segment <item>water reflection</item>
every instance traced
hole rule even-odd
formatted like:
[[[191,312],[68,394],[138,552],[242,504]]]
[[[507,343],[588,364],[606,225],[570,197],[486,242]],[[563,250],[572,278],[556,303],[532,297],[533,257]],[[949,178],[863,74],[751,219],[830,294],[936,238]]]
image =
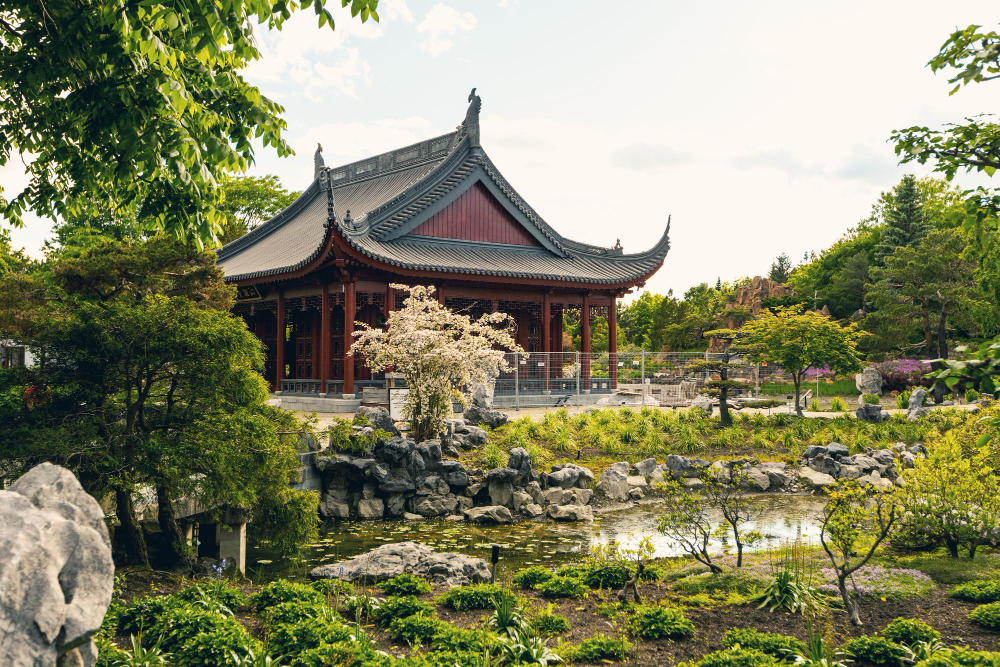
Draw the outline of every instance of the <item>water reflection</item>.
[[[333,522],[322,526],[320,540],[308,547],[301,558],[293,560],[276,558],[263,551],[251,551],[248,560],[249,570],[256,577],[265,580],[281,577],[294,578],[305,577],[312,567],[360,554],[386,543],[410,540],[424,543],[439,551],[456,551],[488,559],[491,544],[501,544],[504,562],[510,570],[533,564],[555,566],[579,561],[594,544],[616,540],[630,547],[646,536],[651,538],[657,556],[674,556],[682,553],[676,544],[656,531],[657,518],[664,508],[663,501],[653,500],[634,507],[599,514],[593,524],[578,523],[526,522],[504,526],[484,526],[435,520],[414,523],[401,521],[355,522]],[[807,542],[818,542],[818,523],[825,501],[822,497],[794,495],[762,495],[755,501],[765,506],[765,510],[757,524],[748,524],[747,530],[757,528],[765,538],[754,548],[765,549],[799,537]],[[721,552],[726,546],[723,541],[714,540],[713,550]],[[723,520],[719,514],[712,519],[717,523]]]

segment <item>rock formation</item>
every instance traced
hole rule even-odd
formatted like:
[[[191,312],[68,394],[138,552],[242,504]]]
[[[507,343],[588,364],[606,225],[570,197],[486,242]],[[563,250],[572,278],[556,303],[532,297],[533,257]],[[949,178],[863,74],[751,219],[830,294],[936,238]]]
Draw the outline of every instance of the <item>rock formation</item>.
[[[484,560],[459,553],[436,553],[424,544],[409,541],[383,545],[367,553],[339,562],[317,567],[309,572],[312,579],[336,578],[349,581],[382,581],[406,572],[427,578],[431,583],[458,586],[490,580],[490,568]]]
[[[6,491],[0,490],[0,658],[0,666],[51,667],[55,664],[89,666],[96,662],[97,651],[92,638],[100,626],[111,599],[114,582],[114,570],[109,537],[102,510],[95,499],[86,493],[71,472],[56,465],[43,462],[15,481]]]

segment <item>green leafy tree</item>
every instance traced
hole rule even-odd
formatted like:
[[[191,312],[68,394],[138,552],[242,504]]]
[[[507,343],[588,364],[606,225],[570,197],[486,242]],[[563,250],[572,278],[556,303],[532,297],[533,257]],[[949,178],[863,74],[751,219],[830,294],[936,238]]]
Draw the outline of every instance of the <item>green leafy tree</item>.
[[[781,283],[787,282],[792,269],[792,264],[791,260],[787,254],[782,253],[774,259],[770,267],[768,278],[773,281]]]
[[[880,240],[874,251],[875,264],[883,265],[887,256],[893,253],[897,248],[917,245],[930,231],[929,225],[925,218],[923,204],[916,178],[912,175],[906,175],[895,188],[892,205],[884,213],[885,223]]]
[[[830,318],[813,311],[804,311],[800,308],[786,308],[774,313],[764,310],[758,318],[747,323],[741,328],[742,343],[754,359],[780,365],[784,371],[791,374],[795,390],[796,408],[801,417],[802,409],[800,398],[801,382],[810,368],[827,367],[832,373],[849,373],[861,370],[861,361],[857,352],[857,342],[859,335],[854,324],[842,326]]]
[[[821,519],[820,542],[836,572],[839,591],[851,623],[856,626],[862,625],[857,602],[850,594],[847,584],[848,578],[871,559],[880,544],[886,539],[899,516],[899,504],[892,491],[869,491],[854,482],[839,485],[831,491]]]
[[[659,349],[653,346],[653,340],[655,335],[653,330],[657,314],[660,309],[665,297],[661,295],[647,291],[642,293],[639,297],[626,306],[619,305],[618,322],[623,334],[623,338],[627,343],[646,350]]]
[[[219,242],[225,244],[242,236],[273,217],[286,208],[299,196],[300,192],[290,192],[283,188],[277,176],[267,175],[262,177],[237,177],[225,182],[221,187],[224,197],[218,207],[225,217]]]
[[[949,319],[953,314],[968,316],[980,304],[987,307],[987,299],[980,291],[974,277],[975,266],[964,254],[966,242],[959,229],[934,230],[922,243],[914,247],[902,246],[885,258],[885,266],[872,269],[871,276],[873,282],[868,285],[868,298],[879,310],[865,318],[865,329],[881,334],[873,338],[873,342],[884,350],[899,346],[901,341],[906,341],[913,322],[920,322],[924,353],[929,357],[948,358],[947,328]]]
[[[824,305],[828,306],[832,315],[838,318],[846,318],[865,308],[864,286],[867,281],[868,268],[873,262],[873,251],[882,235],[876,212],[871,217],[862,221],[829,248],[823,250],[815,260],[800,265],[792,271],[788,283],[796,292],[820,308]]]
[[[19,225],[26,209],[48,217],[72,217],[84,199],[106,202],[113,211],[139,204],[138,218],[146,228],[161,228],[178,237],[213,244],[225,220],[219,209],[218,184],[229,174],[245,171],[254,158],[256,141],[284,156],[292,152],[283,138],[282,108],[241,77],[242,68],[261,57],[254,34],[259,24],[279,30],[295,9],[312,7],[321,27],[334,22],[324,0],[303,0],[299,3],[253,1],[131,3],[7,0],[0,11],[0,166],[24,156],[30,180],[27,188],[0,200],[0,216]],[[360,20],[377,19],[377,0],[341,0]]]
[[[196,500],[202,507],[243,509],[262,517],[264,509],[285,506],[284,528],[300,537],[315,533],[316,494],[303,498],[289,488],[299,469],[296,445],[300,428],[292,414],[268,405],[268,387],[258,371],[263,363],[261,346],[242,321],[230,313],[233,296],[214,263],[214,255],[160,235],[147,241],[104,240],[82,249],[71,247],[53,253],[37,271],[0,277],[0,337],[9,337],[32,349],[38,362],[33,367],[0,372],[0,465],[6,474],[16,474],[41,461],[54,461],[73,469],[88,492],[101,499],[109,496],[119,525],[115,534],[126,564],[149,565],[148,549],[136,507],[138,493],[154,492],[158,502],[158,522],[168,548],[167,565],[187,555],[176,520],[176,504],[182,499]]]

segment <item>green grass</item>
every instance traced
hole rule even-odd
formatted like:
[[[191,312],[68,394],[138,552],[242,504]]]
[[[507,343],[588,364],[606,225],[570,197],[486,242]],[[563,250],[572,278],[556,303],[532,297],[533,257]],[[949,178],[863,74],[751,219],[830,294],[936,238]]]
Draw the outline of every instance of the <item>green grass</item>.
[[[853,379],[839,379],[829,383],[821,381],[818,383],[820,396],[858,396],[859,392]],[[760,388],[761,394],[776,395],[794,395],[794,383],[761,383]],[[799,386],[802,393],[809,390],[817,392],[817,382],[804,382]]]
[[[975,580],[1000,578],[1000,555],[992,554],[981,554],[974,559],[962,558],[953,558],[946,556],[943,549],[934,555],[919,555],[880,559],[888,566],[918,570],[930,576],[936,583],[953,585]]]

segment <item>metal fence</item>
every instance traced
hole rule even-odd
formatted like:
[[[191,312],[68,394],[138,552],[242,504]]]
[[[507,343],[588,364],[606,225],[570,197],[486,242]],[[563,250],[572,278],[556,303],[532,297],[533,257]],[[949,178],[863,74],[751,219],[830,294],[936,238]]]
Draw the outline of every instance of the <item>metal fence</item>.
[[[597,353],[562,352],[556,353],[506,354],[505,361],[510,370],[502,373],[496,381],[494,399],[496,406],[511,408],[530,407],[600,405],[648,405],[677,406],[686,405],[697,396],[713,373],[694,369],[691,362],[707,359],[718,360],[722,355],[703,352],[639,352]],[[762,382],[782,381],[783,373],[779,367],[747,363],[729,370],[730,378],[744,381],[758,393]]]

